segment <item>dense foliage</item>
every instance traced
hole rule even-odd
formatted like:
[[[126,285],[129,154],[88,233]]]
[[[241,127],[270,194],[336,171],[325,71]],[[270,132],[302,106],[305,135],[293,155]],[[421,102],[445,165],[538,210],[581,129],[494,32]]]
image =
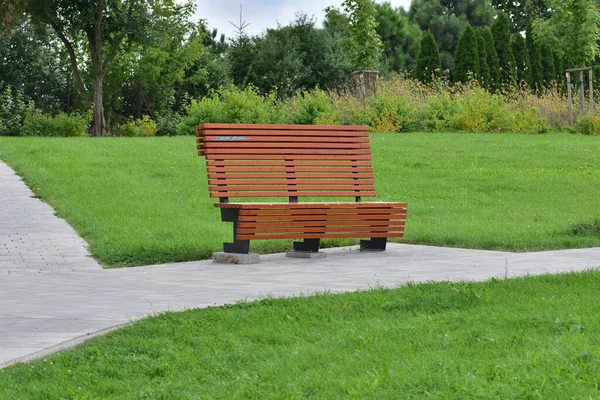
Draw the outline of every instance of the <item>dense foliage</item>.
[[[471,79],[487,91],[509,95],[523,89],[541,96],[551,90],[561,97],[566,90],[564,69],[593,62],[596,58],[600,17],[598,0],[511,2],[496,0],[413,0],[409,10],[393,6],[387,1],[376,3],[370,0],[345,0],[339,8],[327,7],[323,28],[313,19],[300,11],[292,22],[256,35],[248,35],[242,22],[235,37],[229,38],[207,28],[210,21],[190,21],[195,10],[192,2],[119,0],[84,2],[65,0],[38,2],[31,0],[5,0],[0,3],[3,31],[0,37],[0,90],[4,93],[0,123],[2,134],[18,134],[29,108],[34,107],[50,118],[62,112],[87,115],[93,107],[91,133],[125,134],[122,127],[145,116],[156,122],[156,135],[175,135],[181,117],[204,99],[209,102],[225,93],[243,92],[248,88],[258,96],[278,100],[308,98],[309,104],[316,87],[335,96],[353,91],[351,73],[357,69],[378,69],[382,78],[388,81],[396,73],[415,77],[421,82],[435,84],[437,79],[454,84]],[[404,112],[394,107],[380,110],[385,113]],[[16,106],[19,112],[6,111]],[[448,95],[460,89],[457,85]]]

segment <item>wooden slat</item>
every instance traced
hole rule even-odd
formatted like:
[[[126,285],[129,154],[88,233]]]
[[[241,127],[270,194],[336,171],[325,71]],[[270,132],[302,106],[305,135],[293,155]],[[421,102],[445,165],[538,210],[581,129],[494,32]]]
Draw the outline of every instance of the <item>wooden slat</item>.
[[[386,232],[369,232],[368,234],[360,233],[342,233],[338,232],[334,233],[312,233],[309,238],[317,238],[321,239],[332,238],[377,238],[404,237],[404,231],[388,231]],[[237,240],[263,240],[286,239],[302,239],[306,238],[306,235],[299,233],[289,233],[287,234],[266,234],[256,235],[252,234],[248,235],[237,235]]]
[[[216,203],[214,207],[223,208],[232,208],[248,210],[272,210],[277,208],[294,210],[307,209],[362,209],[391,207],[407,207],[407,202],[367,202],[363,203],[345,202],[329,202],[307,203],[294,203],[280,202],[276,203],[272,202],[264,203],[248,202],[246,203]]]
[[[309,149],[326,149],[339,150],[352,149],[359,150],[370,149],[369,144],[361,143],[349,143],[331,142],[325,143],[303,142],[291,142],[287,143],[273,142],[260,142],[238,141],[236,142],[208,142],[202,147],[204,147],[213,154],[222,154],[218,151],[224,149],[230,150],[237,149],[255,150],[254,149],[284,150]]]
[[[304,213],[291,215],[275,214],[258,214],[246,213],[240,216],[240,222],[265,221],[265,224],[269,224],[274,221],[290,222],[297,221],[347,221],[347,220],[360,218],[371,221],[402,219],[406,219],[406,211],[399,213],[394,213],[389,210],[377,210],[382,212],[364,213],[365,214],[357,213],[352,214],[346,213],[339,213],[318,214],[316,215],[307,213],[308,210],[300,210]]]
[[[265,142],[291,142],[296,143],[300,142],[319,143],[331,143],[335,142],[342,143],[369,143],[369,136],[359,136],[355,135],[351,136],[333,136],[328,131],[328,135],[318,136],[311,136],[303,135],[291,136],[289,135],[283,136],[275,134],[271,135],[244,135],[244,142],[260,141]],[[219,134],[214,136],[198,137],[196,140],[198,144],[204,144],[205,142],[222,142],[229,143],[237,140],[234,136],[228,136],[232,139],[226,140],[215,140],[216,137],[221,137]]]
[[[279,172],[273,173],[263,173],[259,175],[255,173],[241,173],[219,172],[208,172],[209,184],[217,184],[226,178],[231,183],[241,182],[259,177],[261,177],[261,180],[276,179],[284,175]],[[299,180],[310,178],[319,179],[368,179],[372,180],[373,175],[368,173],[355,173],[351,172],[343,173],[336,172],[322,173],[312,172],[314,173],[295,172],[292,179]]]
[[[230,186],[241,185],[261,185],[265,186],[276,185],[320,185],[343,186],[354,182],[358,185],[374,185],[373,179],[358,179],[352,180],[351,177],[344,177],[344,179],[334,179],[324,174],[321,178],[305,179],[292,178],[288,179],[268,179],[267,177],[260,179],[232,179],[228,178],[222,179],[209,179],[209,185],[226,185]]]
[[[345,149],[325,149],[297,148],[292,147],[288,148],[220,148],[215,148],[210,150],[210,156],[214,158],[225,155],[228,159],[233,155],[241,154],[247,157],[251,155],[266,156],[265,158],[278,155],[286,155],[295,156],[300,155],[321,156],[325,155],[329,157],[333,155],[344,156],[348,159],[353,159],[358,155],[370,155],[371,151],[367,149],[357,149],[353,150]]]
[[[323,155],[315,154],[296,154],[292,155],[278,154],[245,154],[241,152],[238,154],[227,154],[225,153],[217,155],[207,155],[208,157],[212,157],[217,160],[225,158],[228,160],[277,160],[281,161],[286,159],[290,162],[296,162],[296,160],[319,160],[323,158]],[[330,154],[326,155],[326,159],[334,161],[340,161],[345,160],[360,161],[371,160],[370,151],[366,151],[362,154],[355,155],[353,154]]]
[[[265,191],[272,190],[274,185],[275,186],[281,189],[279,190],[304,191],[318,190],[331,191],[365,190],[375,190],[373,184],[368,182],[362,183],[359,181],[352,185],[345,181],[337,185],[326,182],[321,183],[317,181],[314,181],[308,184],[298,184],[291,182],[282,184],[272,185],[265,181],[265,183],[258,185],[215,185],[209,186],[209,190],[214,191],[244,191],[263,190]]]
[[[282,228],[315,227],[320,227],[328,232],[330,227],[368,226],[377,226],[382,227],[399,226],[404,226],[404,220],[387,219],[373,220],[370,219],[365,221],[361,220],[343,220],[307,221],[287,221],[283,222],[277,221],[260,222],[252,221],[254,222],[242,221],[240,219],[240,226],[244,229],[256,228],[257,229],[266,229],[272,231],[280,231],[279,228],[284,227]]]
[[[206,123],[201,126],[201,129],[206,130],[226,129],[246,131],[251,130],[306,130],[311,131],[315,130],[336,131],[368,131],[369,127],[365,126],[337,125],[308,125],[286,124],[238,124],[216,123]]]
[[[288,166],[290,162],[282,159],[272,160],[264,161],[266,160],[247,160],[242,158],[241,160],[220,160],[216,159],[207,161],[207,166],[212,167],[231,167],[243,165],[249,166],[262,166],[269,167],[275,170],[279,167],[291,168],[286,166]],[[340,167],[338,168],[347,167],[368,167],[372,172],[372,165],[370,161],[348,161],[320,160],[317,162],[313,161],[301,160],[295,159],[293,168],[300,168],[310,166],[310,167],[319,166]]]
[[[352,197],[356,196],[367,197],[373,197],[377,194],[373,191],[356,191],[350,192],[312,191],[299,191],[297,192],[287,191],[218,191],[218,192],[214,191],[209,194],[212,198],[233,197],[287,197],[291,196],[306,197]]]

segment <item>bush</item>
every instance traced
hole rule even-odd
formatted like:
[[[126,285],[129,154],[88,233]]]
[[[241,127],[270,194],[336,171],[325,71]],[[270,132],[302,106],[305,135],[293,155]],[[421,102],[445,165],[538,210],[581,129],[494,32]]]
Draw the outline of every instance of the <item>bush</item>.
[[[205,123],[244,123],[248,124],[259,123],[287,123],[291,122],[288,109],[282,102],[278,102],[273,92],[265,97],[261,96],[256,88],[250,86],[243,90],[238,88],[226,89],[221,89],[200,100],[192,100],[190,104],[186,109],[188,115],[182,118],[177,129],[179,134],[188,135],[195,135],[195,126]]]
[[[91,122],[91,111],[83,114],[73,113],[70,115],[63,113],[53,116],[37,111],[29,114],[25,119],[21,132],[22,136],[42,136],[65,137],[72,137],[85,136],[89,135],[89,130]]]
[[[386,93],[381,93],[376,96],[372,96],[366,100],[366,113],[368,120],[368,124],[374,132],[402,132],[408,130],[413,122],[413,116],[415,112],[415,108],[408,98],[403,96],[393,95]]]
[[[446,92],[434,97],[431,97],[422,110],[418,114],[419,125],[421,129],[432,132],[437,131],[447,131],[452,130],[453,122],[456,116],[460,111],[460,106],[459,101]]]
[[[22,90],[17,90],[14,94],[10,85],[8,85],[0,93],[0,136],[17,136],[21,134],[22,127],[27,116],[34,112],[34,106],[33,102],[26,102],[24,95]]]
[[[578,118],[576,124],[575,128],[576,132],[581,133],[585,135],[591,135],[600,134],[600,119],[595,116],[590,114],[586,114]]]
[[[160,114],[157,118],[156,127],[156,136],[172,136],[177,134],[177,127],[181,120],[181,117],[178,113],[170,111],[161,116]]]
[[[125,124],[120,125],[119,129],[122,136],[131,137],[148,137],[155,136],[157,132],[157,124],[150,117],[146,115],[141,119],[131,120]]]
[[[508,116],[509,112],[508,106],[502,97],[496,94],[492,94],[481,88],[476,87],[468,90],[460,96],[460,112],[453,116],[451,126],[458,131],[477,132],[481,132],[485,133],[506,131],[510,130],[510,125]]]
[[[322,90],[317,88],[311,92],[303,93],[297,92],[293,104],[293,110],[292,123],[297,124],[309,124],[340,125],[340,119],[333,100],[328,92]]]
[[[542,134],[548,132],[548,123],[543,119],[538,116],[538,108],[533,107],[526,111],[518,110],[512,113],[511,120],[510,129],[519,134]]]

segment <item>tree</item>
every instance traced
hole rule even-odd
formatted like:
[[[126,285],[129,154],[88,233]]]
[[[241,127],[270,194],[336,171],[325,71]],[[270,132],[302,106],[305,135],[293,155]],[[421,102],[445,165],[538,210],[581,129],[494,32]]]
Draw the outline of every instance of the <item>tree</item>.
[[[344,43],[346,50],[350,56],[352,64],[355,69],[364,70],[378,67],[383,47],[381,39],[376,30],[378,24],[375,16],[376,12],[373,2],[370,0],[344,0],[342,3],[343,13],[332,7],[326,7],[326,18],[330,21],[328,25],[339,32],[342,31],[347,34],[347,39]]]
[[[548,47],[548,46],[544,44],[540,46],[541,50],[542,57],[541,57],[543,76],[544,88],[551,88],[555,83],[556,78],[555,67],[555,60],[554,53],[553,49]]]
[[[439,48],[443,69],[452,70],[454,63],[454,56],[459,37],[465,28],[468,21],[473,27],[481,27],[488,26],[492,23],[495,13],[489,1],[473,0],[413,0],[408,13],[410,21],[420,26],[423,31],[431,31]]]
[[[477,42],[474,31],[470,24],[468,24],[459,39],[456,48],[454,74],[454,82],[468,82],[471,76],[478,76],[480,71],[479,64],[479,56],[477,48]]]
[[[255,86],[264,94],[275,90],[280,97],[285,97],[293,94],[298,90],[310,90],[318,87],[334,89],[343,87],[349,80],[352,67],[344,52],[340,36],[332,34],[329,30],[316,28],[314,19],[302,13],[298,13],[293,21],[288,26],[280,26],[275,29],[269,29],[261,35],[252,37],[247,44],[248,51],[252,56],[245,66],[247,72],[241,85],[250,84]],[[235,53],[229,52],[229,57],[232,63],[240,64],[239,60],[232,59]]]
[[[542,58],[540,47],[535,41],[534,37],[531,23],[529,23],[527,28],[526,35],[526,44],[528,49],[528,53],[530,57],[530,68],[531,68],[529,85],[533,91],[541,92],[543,88],[543,81]]]
[[[151,115],[162,114],[173,105],[177,87],[197,84],[205,79],[206,71],[198,69],[190,73],[193,68],[203,55],[204,43],[209,37],[202,25],[193,23],[190,19],[192,10],[184,13],[169,7],[153,10],[152,29],[147,32],[143,40],[126,42],[119,56],[113,62],[104,77],[103,96],[106,117],[109,123],[120,123],[120,111],[124,110],[126,114],[138,116],[138,112],[148,108]],[[138,91],[143,94],[143,103],[139,96]]]
[[[489,84],[486,86],[491,90],[495,91],[499,90],[500,70],[498,54],[497,54],[493,36],[491,32],[490,28],[487,27],[482,30],[482,35],[485,40],[486,45],[487,61],[488,69],[489,67],[490,77]]]
[[[595,0],[548,0],[552,15],[547,19],[538,18],[533,21],[533,32],[537,42],[555,50],[569,67],[581,67],[593,63],[599,54],[600,48],[598,43],[600,39],[600,11]]]
[[[148,0],[97,0],[93,1],[73,0],[50,0],[46,1],[30,0],[5,0],[0,3],[0,15],[4,16],[3,23],[10,26],[20,12],[30,16],[33,23],[41,27],[51,27],[65,47],[69,56],[72,71],[77,85],[87,104],[93,105],[92,136],[103,136],[106,132],[106,122],[104,110],[103,87],[105,75],[124,44],[142,42],[147,37],[156,18],[161,18],[163,9],[170,9],[184,13],[193,8],[191,2],[177,6],[173,0],[152,1]],[[86,66],[91,76],[91,88],[85,84],[82,71]]]
[[[403,70],[412,70],[417,63],[417,59],[419,55],[419,44],[423,35],[419,26],[409,21],[406,11],[402,7],[395,8],[388,2],[374,4],[376,12],[376,20],[378,24],[376,30],[382,41],[383,47],[384,62],[389,69],[397,72]]]
[[[492,6],[497,9],[503,11],[508,17],[510,21],[510,28],[511,32],[515,33],[524,31],[533,19],[537,18],[541,18],[545,19],[549,17],[550,13],[550,9],[548,0],[492,0]]]
[[[495,48],[498,55],[500,68],[499,81],[500,85],[509,85],[514,84],[515,78],[515,60],[511,46],[511,40],[509,28],[509,21],[507,17],[504,13],[499,13],[491,28],[491,30],[494,40]]]
[[[490,87],[491,81],[490,69],[488,63],[488,48],[484,32],[482,28],[477,28],[475,31],[479,60],[479,74],[478,78],[480,83],[483,87]]]
[[[529,55],[525,41],[523,37],[520,33],[516,33],[513,38],[512,44],[512,48],[515,59],[515,63],[516,69],[515,77],[518,85],[525,83],[529,84],[531,80],[531,71]]]
[[[13,31],[5,34],[0,33],[0,85],[1,90],[2,84],[9,85],[16,90],[21,90],[26,100],[33,100],[37,107],[47,112],[63,110],[66,98],[66,86],[67,74],[65,66],[59,61],[64,57],[54,35],[48,28],[35,33],[34,27],[28,19],[22,19],[14,25]]]
[[[439,51],[433,35],[429,30],[423,36],[420,46],[420,51],[417,64],[414,70],[414,76],[422,82],[427,83],[431,82],[434,75],[437,72],[441,69],[441,61]]]

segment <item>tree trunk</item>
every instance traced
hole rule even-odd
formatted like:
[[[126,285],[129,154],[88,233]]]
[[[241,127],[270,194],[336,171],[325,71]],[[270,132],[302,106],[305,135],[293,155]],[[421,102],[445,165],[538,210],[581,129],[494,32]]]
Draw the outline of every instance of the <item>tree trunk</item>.
[[[93,110],[92,129],[92,136],[99,137],[105,136],[106,128],[106,123],[104,114],[103,99],[103,78],[104,78],[102,74],[97,74],[94,76],[93,89],[93,102],[94,106]]]

